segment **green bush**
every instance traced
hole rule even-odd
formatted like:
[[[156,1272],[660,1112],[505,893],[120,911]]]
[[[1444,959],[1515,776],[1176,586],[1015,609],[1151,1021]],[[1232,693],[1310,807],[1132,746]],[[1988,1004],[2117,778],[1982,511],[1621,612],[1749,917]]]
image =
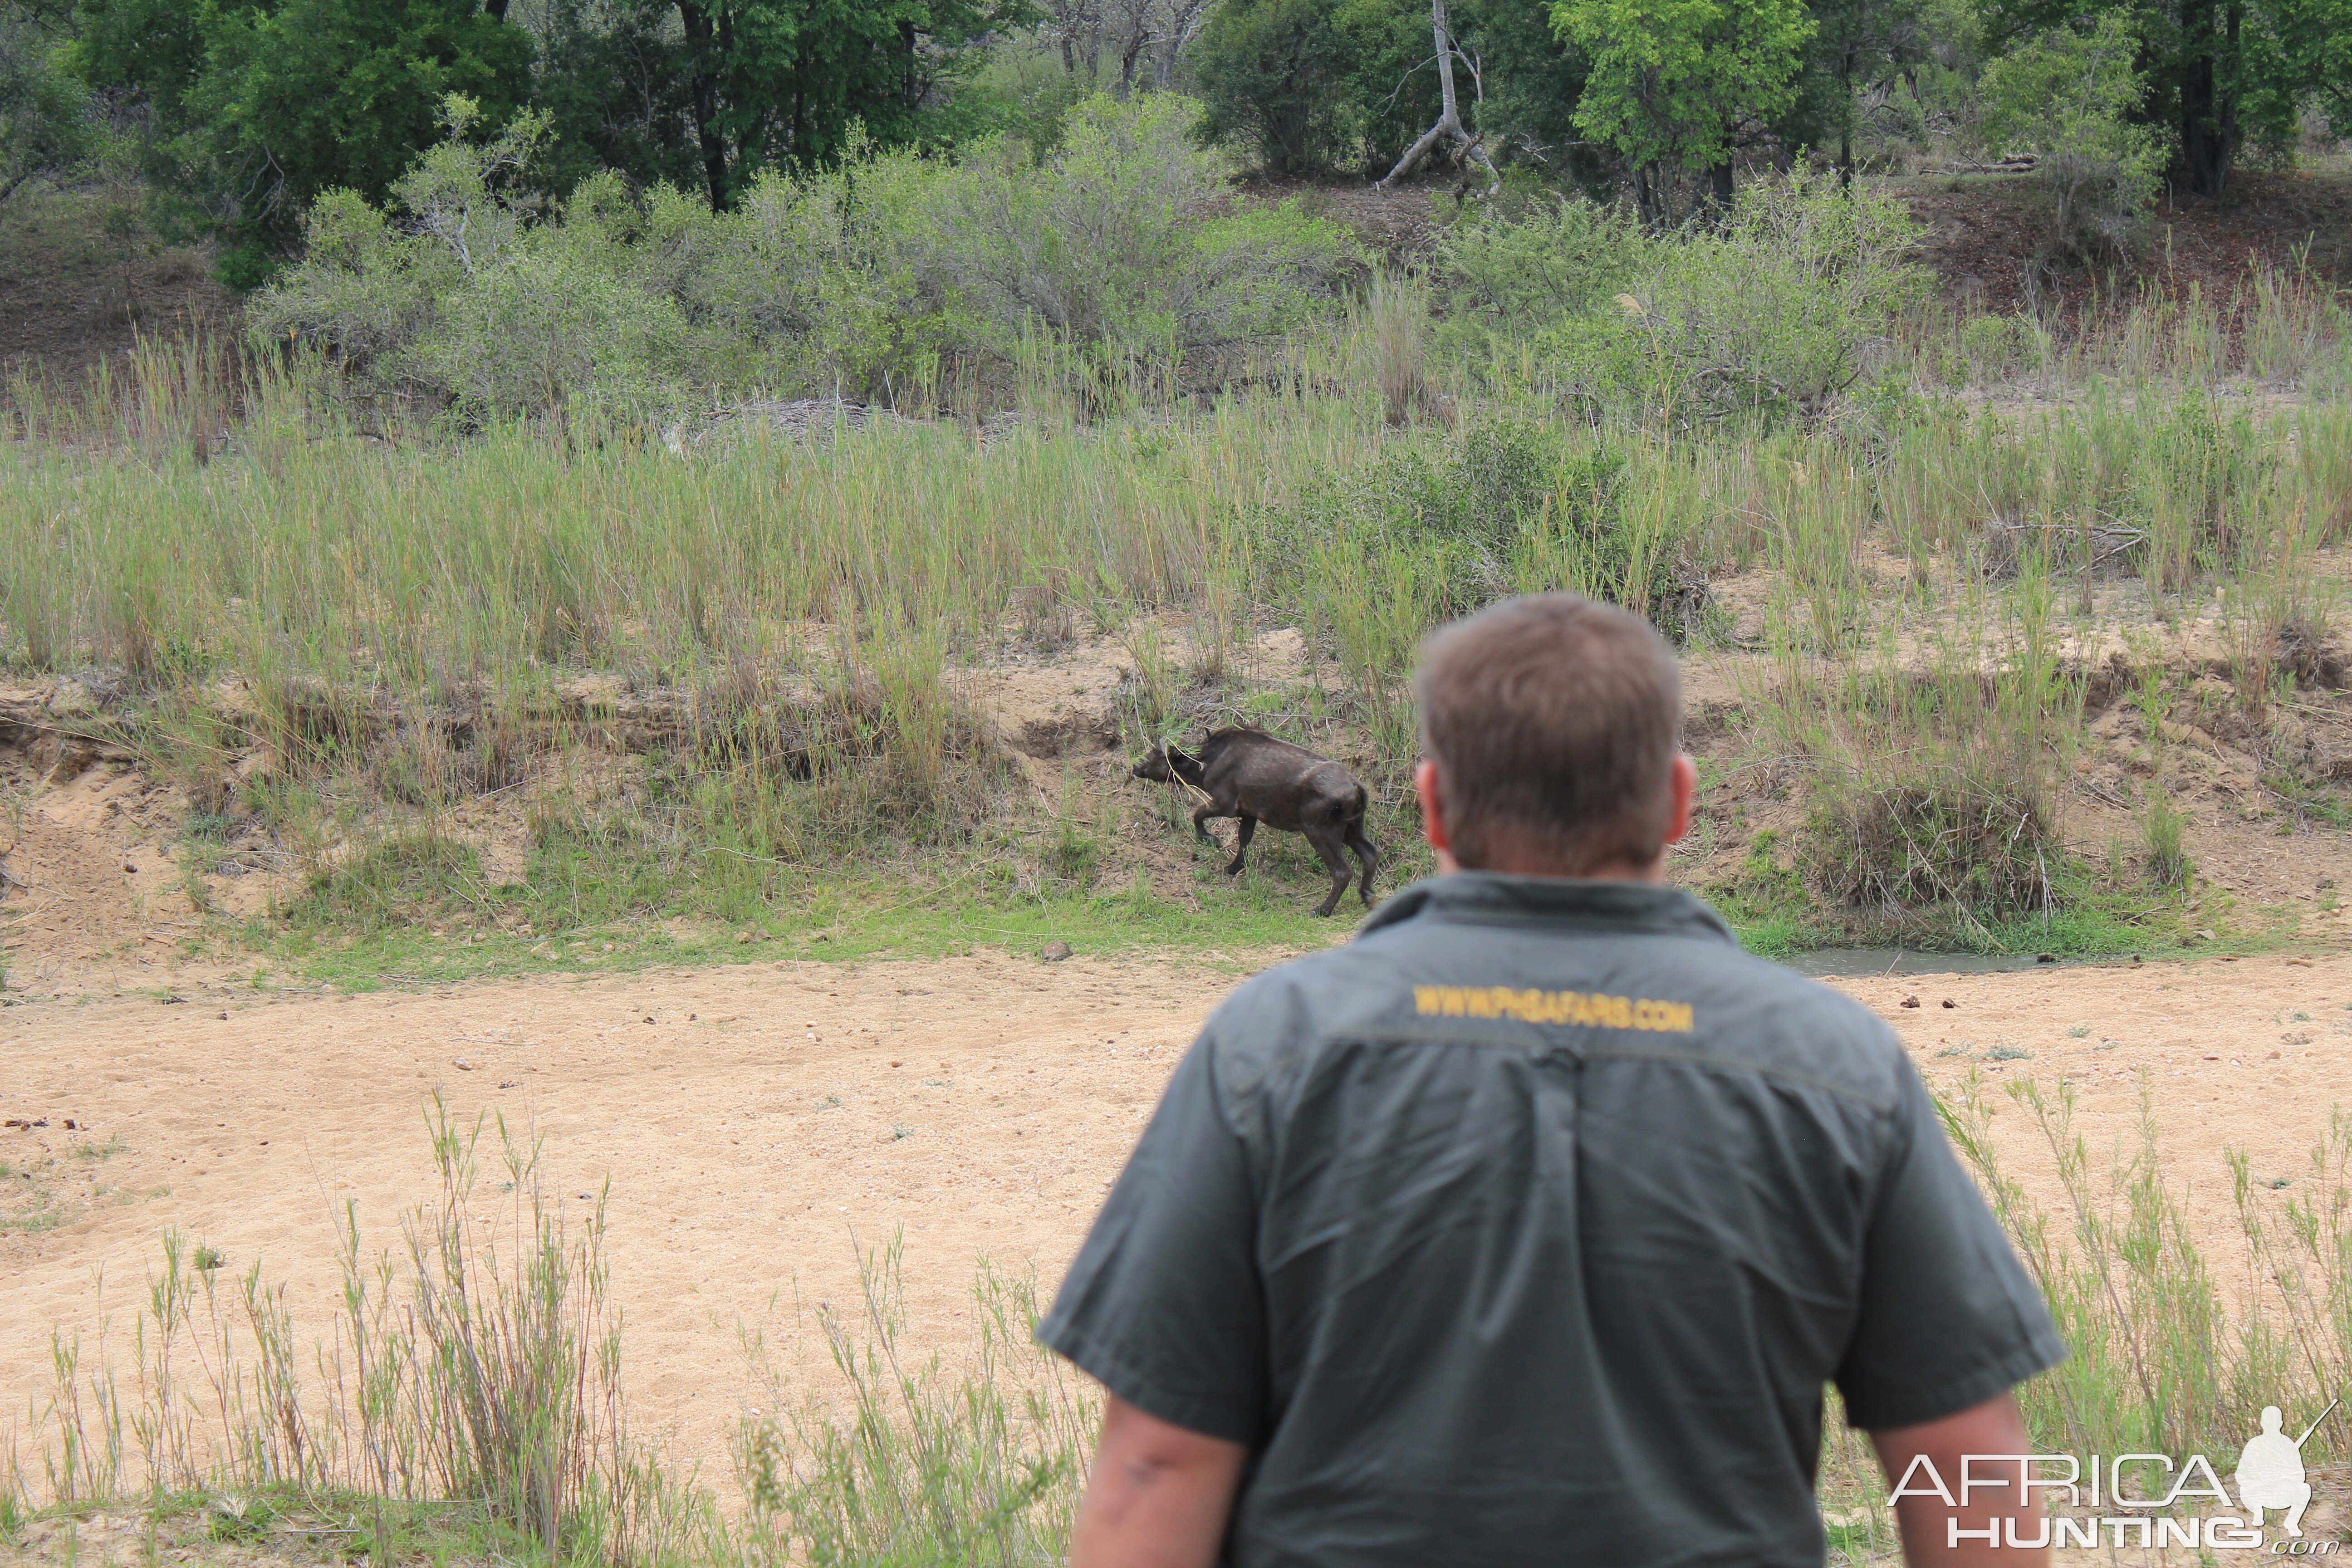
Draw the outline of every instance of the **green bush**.
[[[1895,319],[1924,294],[1927,274],[1908,257],[1920,230],[1897,201],[1869,191],[1850,195],[1801,171],[1786,181],[1750,183],[1722,224],[1651,237],[1624,216],[1580,200],[1555,200],[1459,225],[1439,240],[1439,266],[1454,285],[1443,333],[1457,347],[1486,358],[1494,376],[1526,374],[1585,411],[1684,425],[1741,418],[1767,423],[1816,413],[1866,378],[1883,357]],[[1519,366],[1497,351],[1526,345]]]
[[[1194,140],[1195,106],[1171,95],[1140,95],[1126,105],[1099,93],[1068,113],[1060,146],[1040,165],[1009,140],[985,144],[943,180],[926,260],[946,299],[961,307],[982,347],[1008,362],[1039,331],[1106,374],[1124,374],[1181,364],[1195,356],[1297,325],[1349,251],[1336,226],[1307,216],[1294,201],[1273,206],[1232,207],[1224,201],[1232,172],[1227,156]]]
[[[1883,357],[1895,320],[1924,294],[1927,274],[1907,258],[1920,230],[1897,200],[1874,193],[1843,194],[1832,180],[1800,173],[1784,182],[1756,182],[1743,190],[1729,217],[1717,229],[1691,231],[1645,248],[1635,279],[1623,293],[1563,320],[1539,336],[1536,350],[1561,390],[1580,401],[1675,423],[1713,422],[1739,417],[1769,422],[1817,413],[1864,379]]]
[[[2093,261],[2120,256],[2132,247],[2140,211],[2156,193],[2165,160],[2158,131],[2138,118],[2147,92],[2136,63],[2137,45],[2128,16],[2111,11],[2095,16],[2087,29],[2063,27],[2027,39],[1987,67],[1979,81],[1986,136],[2001,151],[2034,154],[2036,180],[2044,194],[2044,241],[2051,249]]]
[[[977,362],[1001,383],[1023,365],[1078,376],[1091,392],[1144,376],[1213,372],[1219,353],[1295,326],[1312,308],[1349,249],[1338,230],[1293,205],[1228,208],[1226,160],[1192,140],[1192,107],[1166,94],[1122,104],[1098,94],[1069,111],[1057,149],[1042,162],[1009,138],[981,142],[961,164],[855,142],[840,167],[802,174],[763,172],[733,211],[713,215],[698,195],[658,184],[637,196],[610,173],[582,181],[561,207],[548,207],[524,184],[546,122],[527,115],[489,141],[468,141],[473,106],[454,99],[444,112],[454,134],[421,157],[381,209],[351,192],[332,193],[311,209],[307,257],[254,300],[247,321],[257,338],[306,342],[331,353],[357,391],[420,396],[473,420],[544,414],[559,408],[675,405],[691,387],[928,402],[952,361]]]
[[[586,405],[631,406],[677,396],[684,324],[674,301],[646,290],[630,274],[627,256],[595,222],[532,221],[534,203],[516,184],[545,128],[543,120],[526,114],[487,142],[467,140],[477,115],[471,101],[453,97],[443,109],[450,137],[429,149],[394,186],[390,203],[379,209],[352,191],[331,192],[310,210],[306,257],[250,302],[247,326],[257,340],[309,344],[332,354],[349,385],[367,395],[418,395],[473,421]],[[591,216],[610,187],[589,181],[569,209]]]
[[[1507,416],[1475,425],[1434,448],[1410,446],[1317,488],[1293,504],[1261,515],[1256,546],[1272,597],[1312,618],[1349,584],[1382,579],[1381,561],[1409,562],[1418,595],[1430,600],[1430,620],[1406,630],[1411,642],[1438,620],[1465,614],[1510,593],[1564,586],[1665,618],[1680,571],[1683,532],[1626,504],[1635,491],[1625,450],[1569,428]]]
[[[1456,225],[1441,235],[1436,247],[1437,263],[1450,285],[1444,337],[1474,354],[1519,342],[1532,332],[1603,304],[1629,285],[1650,248],[1630,215],[1579,198],[1551,197],[1514,216],[1487,216]]]
[[[1226,0],[1210,9],[1207,24],[1190,51],[1192,70],[1204,104],[1202,129],[1210,137],[1241,148],[1267,174],[1294,176],[1360,170],[1367,178],[1384,174],[1438,114],[1439,94],[1434,71],[1426,69],[1431,44],[1429,9],[1410,0]]]
[[[88,91],[61,68],[59,40],[47,15],[16,0],[0,0],[0,204],[31,182],[65,177],[89,155],[95,139]]]

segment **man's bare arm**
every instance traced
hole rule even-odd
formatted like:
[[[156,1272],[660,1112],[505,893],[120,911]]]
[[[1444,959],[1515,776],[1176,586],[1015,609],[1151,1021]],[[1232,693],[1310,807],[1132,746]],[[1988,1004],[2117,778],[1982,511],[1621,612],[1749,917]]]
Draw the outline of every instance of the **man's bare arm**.
[[[1979,1465],[1974,1470],[1978,1479],[2007,1479],[2005,1489],[1975,1491],[1969,1506],[1948,1508],[1937,1497],[1906,1496],[1895,1504],[1906,1562],[1915,1568],[2047,1568],[2047,1551],[2006,1547],[2005,1536],[1990,1542],[1979,1537],[1951,1544],[1949,1521],[1957,1520],[1962,1531],[2002,1530],[2002,1519],[2016,1518],[2020,1540],[2040,1536],[2039,1507],[2021,1492],[2018,1465]],[[1918,1456],[1926,1455],[1955,1500],[1960,1499],[1963,1455],[2020,1455],[2029,1452],[2023,1421],[2012,1394],[2005,1393],[1981,1405],[1930,1423],[1871,1434],[1891,1487],[1897,1485]],[[1924,1484],[1924,1476],[1913,1482],[1913,1490]]]
[[[1068,1568],[1210,1568],[1217,1557],[1245,1454],[1244,1446],[1174,1426],[1112,1395],[1107,1399],[1098,1450],[1072,1532]]]

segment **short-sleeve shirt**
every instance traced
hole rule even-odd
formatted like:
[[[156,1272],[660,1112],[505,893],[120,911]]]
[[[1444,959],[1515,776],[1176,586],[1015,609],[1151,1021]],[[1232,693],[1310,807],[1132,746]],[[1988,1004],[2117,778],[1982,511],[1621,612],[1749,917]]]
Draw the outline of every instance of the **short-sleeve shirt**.
[[[1182,1063],[1071,1268],[1039,1337],[1139,1409],[1249,1449],[1223,1560],[1236,1568],[1591,1563],[1819,1567],[1825,1543],[1812,1499],[1825,1384],[1835,1383],[1857,1427],[1902,1428],[1976,1406],[2064,1355],[2044,1304],[1943,1134],[1933,1103],[1890,1028],[1853,1000],[1742,952],[1717,915],[1687,893],[1645,884],[1455,873],[1399,892],[1349,945],[1258,975],[1220,1006]]]

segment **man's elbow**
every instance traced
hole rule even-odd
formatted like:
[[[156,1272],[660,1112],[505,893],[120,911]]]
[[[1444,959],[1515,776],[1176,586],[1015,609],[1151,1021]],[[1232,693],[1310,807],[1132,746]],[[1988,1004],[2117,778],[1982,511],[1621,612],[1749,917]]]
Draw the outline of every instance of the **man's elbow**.
[[[1246,1452],[1243,1446],[1176,1426],[1113,1396],[1108,1398],[1096,1462],[1073,1533],[1071,1568],[1202,1568],[1215,1559]]]

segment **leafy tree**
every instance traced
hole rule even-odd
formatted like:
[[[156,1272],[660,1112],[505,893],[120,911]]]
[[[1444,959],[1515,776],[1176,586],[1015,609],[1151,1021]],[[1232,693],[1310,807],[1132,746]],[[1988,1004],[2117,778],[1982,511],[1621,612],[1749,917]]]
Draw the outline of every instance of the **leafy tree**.
[[[1574,118],[1590,64],[1552,28],[1548,10],[1512,0],[1461,0],[1452,8],[1455,30],[1479,62],[1481,96],[1475,116],[1496,157],[1533,165],[1574,182],[1595,200],[1607,200],[1615,191],[1615,171],[1604,155],[1589,143]]]
[[[47,20],[14,0],[0,0],[0,204],[31,181],[59,176],[87,156],[91,141],[87,93],[58,63],[59,43]]]
[[[1343,166],[1385,170],[1439,110],[1426,5],[1388,0],[1226,0],[1213,12],[1193,56],[1194,79],[1207,108],[1203,129],[1213,137],[1247,142],[1266,172],[1287,175],[1313,174]]]
[[[1330,0],[1227,0],[1212,14],[1194,59],[1195,79],[1207,108],[1202,129],[1214,139],[1252,142],[1258,163],[1269,174],[1290,176],[1321,171],[1336,162],[1345,141],[1348,102],[1344,36],[1335,25]]]
[[[961,126],[951,115],[949,89],[980,65],[982,44],[996,31],[1034,20],[1030,0],[677,0],[688,61],[690,110],[704,185],[714,210],[726,209],[761,167],[772,163],[812,167],[839,158],[856,127],[883,145],[953,139]]]
[[[2061,29],[2021,43],[1986,67],[1979,85],[1986,105],[1985,132],[2005,151],[2031,152],[2037,157],[2036,176],[2050,198],[2049,237],[2053,246],[2093,260],[2125,249],[2136,214],[2156,193],[2164,160],[2156,129],[2133,119],[2146,89],[2133,60],[2134,42],[2125,17],[2110,12],[2087,27]]]
[[[549,116],[549,136],[535,153],[537,173],[550,188],[562,195],[601,170],[617,171],[636,185],[699,184],[701,172],[692,115],[688,58],[680,43],[671,0],[551,0],[542,10],[532,103]]]
[[[1793,103],[1777,128],[1784,140],[1802,145],[1835,146],[1842,184],[1850,187],[1853,170],[1853,139],[1865,95],[1877,95],[1930,58],[1933,39],[1923,0],[1809,0],[1815,26]]]
[[[1656,226],[1672,218],[1669,182],[1675,171],[1707,172],[1717,205],[1727,205],[1732,184],[1728,152],[1745,125],[1778,115],[1793,102],[1802,51],[1817,27],[1801,0],[1554,0],[1553,26],[1591,62],[1574,119],[1586,133],[1614,147],[1633,169],[1635,199],[1644,220]]]
[[[230,243],[221,267],[226,281],[249,288],[299,237],[302,212],[320,192],[341,185],[379,199],[416,153],[437,138],[436,108],[453,91],[477,99],[491,119],[503,119],[527,94],[530,41],[470,0],[253,0],[191,5],[184,0],[81,0],[75,62],[86,81],[142,96],[154,113],[147,171],[168,232],[217,233]]]
[[[1992,0],[1988,8],[1992,36],[1998,43],[2049,35],[2057,27],[2090,26],[2105,10],[2118,9],[2128,18],[2147,86],[2142,114],[2173,137],[2172,164],[2187,188],[2206,195],[2222,195],[2238,157],[2249,145],[2282,151],[2292,146],[2304,106],[2315,101],[2329,108],[2338,134],[2352,133],[2352,0],[2135,0],[2119,6],[2073,0]]]

